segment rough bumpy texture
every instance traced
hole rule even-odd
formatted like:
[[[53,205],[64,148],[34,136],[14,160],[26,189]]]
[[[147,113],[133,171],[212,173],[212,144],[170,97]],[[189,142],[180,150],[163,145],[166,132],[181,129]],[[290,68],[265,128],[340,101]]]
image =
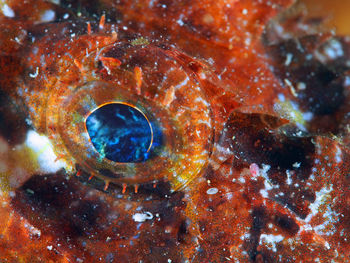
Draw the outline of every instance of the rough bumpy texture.
[[[350,171],[349,132],[350,40],[324,31],[317,21],[305,19],[291,0],[215,0],[171,0],[28,1],[0,0],[0,177],[1,181],[0,232],[0,262],[350,262]],[[86,127],[86,120],[98,107],[117,103],[139,110],[152,129],[153,143],[149,149],[149,158],[142,162],[114,162],[94,147]],[[103,140],[103,130],[97,138]]]

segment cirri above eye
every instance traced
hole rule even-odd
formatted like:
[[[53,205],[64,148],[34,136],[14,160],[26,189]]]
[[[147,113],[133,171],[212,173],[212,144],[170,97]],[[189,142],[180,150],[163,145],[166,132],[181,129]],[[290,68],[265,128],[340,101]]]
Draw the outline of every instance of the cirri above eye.
[[[51,69],[56,75],[40,75],[36,78],[30,78],[28,82],[35,99],[27,102],[34,110],[31,116],[35,126],[47,133],[53,141],[57,155],[68,161],[73,169],[78,166],[86,172],[109,183],[122,184],[137,184],[163,182],[169,182],[173,191],[184,186],[200,173],[206,165],[211,154],[214,132],[211,107],[200,81],[194,71],[194,60],[181,53],[163,45],[154,45],[145,40],[140,44],[136,41],[123,40],[117,41],[113,34],[104,36],[98,35],[80,36],[73,44],[65,39],[55,42],[53,50],[62,50],[62,54],[57,54],[54,60],[45,60],[47,64],[39,66]],[[46,56],[47,50],[38,49],[33,57]],[[47,105],[44,109],[35,105]],[[67,50],[61,48],[69,45]],[[43,86],[47,92],[41,91]]]

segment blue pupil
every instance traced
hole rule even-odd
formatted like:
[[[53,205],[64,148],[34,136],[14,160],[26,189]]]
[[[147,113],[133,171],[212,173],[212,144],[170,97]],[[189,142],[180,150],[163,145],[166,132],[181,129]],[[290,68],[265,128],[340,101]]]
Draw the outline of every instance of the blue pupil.
[[[140,111],[128,105],[120,103],[111,103],[100,107],[91,113],[86,120],[86,127],[92,143],[99,154],[103,157],[115,162],[122,162],[127,163],[144,161],[148,158],[150,146],[152,142],[152,131],[149,122]]]

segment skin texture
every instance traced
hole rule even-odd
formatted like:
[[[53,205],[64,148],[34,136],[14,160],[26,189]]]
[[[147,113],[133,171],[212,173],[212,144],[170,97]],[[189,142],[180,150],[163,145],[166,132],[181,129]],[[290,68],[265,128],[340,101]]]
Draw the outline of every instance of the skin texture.
[[[348,262],[350,248],[349,173],[349,69],[350,49],[349,40],[320,30],[319,24],[304,17],[290,0],[260,1],[247,0],[215,1],[100,1],[64,1],[59,5],[42,1],[4,1],[0,6],[2,10],[0,36],[0,74],[1,100],[0,154],[1,158],[0,259],[6,262]],[[145,162],[133,164],[111,162],[100,156],[86,135],[85,117],[99,106],[111,102],[124,103],[139,108],[162,133],[162,146],[152,151],[154,156]],[[36,151],[30,146],[34,139],[29,136],[33,130],[49,138],[55,158],[42,159],[41,153],[48,155],[46,144]],[[56,170],[44,168],[54,166],[61,162]]]

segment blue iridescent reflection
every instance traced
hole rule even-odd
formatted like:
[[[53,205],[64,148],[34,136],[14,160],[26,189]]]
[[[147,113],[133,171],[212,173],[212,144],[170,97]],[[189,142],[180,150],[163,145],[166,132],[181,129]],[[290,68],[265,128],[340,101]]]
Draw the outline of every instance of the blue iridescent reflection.
[[[110,103],[100,107],[91,113],[86,120],[86,127],[92,143],[96,150],[100,153],[102,157],[106,158],[115,162],[134,162],[145,161],[149,156],[149,151],[153,143],[153,131],[151,125],[144,114],[134,107],[120,103]]]

